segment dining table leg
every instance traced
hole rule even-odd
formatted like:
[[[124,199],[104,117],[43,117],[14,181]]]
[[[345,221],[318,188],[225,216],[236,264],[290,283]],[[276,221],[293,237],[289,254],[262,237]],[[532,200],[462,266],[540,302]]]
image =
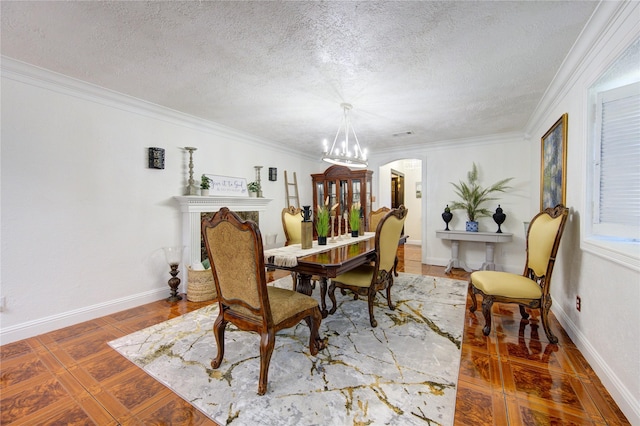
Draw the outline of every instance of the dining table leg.
[[[296,290],[298,292],[306,295],[311,296],[312,293],[311,276],[303,273],[298,273],[298,278]]]
[[[322,317],[325,318],[328,316],[328,312],[326,308],[326,304],[327,284],[327,278],[325,277],[321,277],[320,281],[321,303],[321,309]]]
[[[313,290],[311,282],[311,275],[300,273],[298,273],[298,280],[297,284],[296,291],[303,294],[311,296]],[[325,299],[327,291],[327,281],[326,277],[322,277],[320,281],[321,299],[321,309],[322,317],[326,318],[328,314],[326,307],[326,303]]]

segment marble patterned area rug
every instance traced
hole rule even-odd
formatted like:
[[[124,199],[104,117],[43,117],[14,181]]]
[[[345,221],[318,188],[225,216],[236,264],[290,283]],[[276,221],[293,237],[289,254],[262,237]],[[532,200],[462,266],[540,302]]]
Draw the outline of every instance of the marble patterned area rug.
[[[108,343],[117,351],[189,402],[219,424],[246,425],[453,425],[467,285],[464,281],[401,273],[395,280],[392,295],[397,310],[389,310],[384,297],[378,293],[374,310],[378,324],[377,328],[370,327],[366,301],[336,292],[338,310],[323,321],[320,330],[322,336],[328,338],[328,347],[311,357],[308,347],[309,329],[303,321],[296,327],[278,332],[269,370],[268,390],[264,396],[257,396],[259,365],[259,338],[257,334],[239,331],[232,325],[226,326],[225,357],[219,369],[213,370],[209,364],[217,350],[212,328],[219,307],[214,304],[123,337]],[[278,286],[291,289],[291,277],[285,277],[273,283]],[[313,295],[319,298],[317,287]]]

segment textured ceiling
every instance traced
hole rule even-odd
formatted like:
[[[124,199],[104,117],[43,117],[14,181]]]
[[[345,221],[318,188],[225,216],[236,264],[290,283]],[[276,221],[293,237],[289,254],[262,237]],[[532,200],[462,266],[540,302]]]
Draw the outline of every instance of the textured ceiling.
[[[352,122],[362,146],[374,152],[396,144],[411,145],[522,130],[596,6],[597,2],[479,1],[474,2],[388,1],[190,2],[92,1],[1,1],[1,50],[3,55],[281,143],[320,156],[322,139],[333,139],[342,115],[340,102],[352,103]]]

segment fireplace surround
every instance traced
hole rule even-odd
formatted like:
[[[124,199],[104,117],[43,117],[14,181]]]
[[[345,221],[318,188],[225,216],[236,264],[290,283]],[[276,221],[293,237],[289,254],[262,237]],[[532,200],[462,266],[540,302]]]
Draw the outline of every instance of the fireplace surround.
[[[259,222],[272,199],[253,197],[232,197],[210,196],[175,196],[182,214],[182,243],[185,247],[183,258],[183,265],[182,270],[183,278],[182,283],[188,282],[188,271],[186,267],[201,262],[201,217],[202,213],[212,213],[216,212],[223,207],[228,207],[230,210],[238,212],[257,212]]]

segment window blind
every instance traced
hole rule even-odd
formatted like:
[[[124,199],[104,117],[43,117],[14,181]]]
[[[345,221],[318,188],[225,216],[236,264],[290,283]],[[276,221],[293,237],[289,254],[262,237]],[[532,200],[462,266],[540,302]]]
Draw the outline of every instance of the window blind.
[[[599,141],[596,147],[595,157],[595,193],[594,224],[613,224],[605,232],[615,237],[637,238],[640,227],[640,82],[605,92],[599,96],[596,121],[599,128],[597,134]]]

